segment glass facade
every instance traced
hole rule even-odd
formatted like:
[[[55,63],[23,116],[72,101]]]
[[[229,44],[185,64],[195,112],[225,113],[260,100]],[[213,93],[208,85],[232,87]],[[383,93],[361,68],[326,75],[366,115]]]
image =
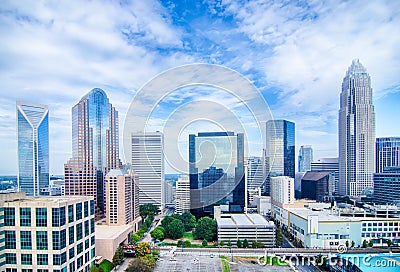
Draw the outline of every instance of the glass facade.
[[[67,195],[90,195],[95,196],[95,203],[101,216],[104,212],[104,175],[111,169],[118,168],[120,163],[119,158],[118,116],[118,113],[110,103],[106,93],[101,89],[95,88],[83,97],[72,109],[72,157],[65,166],[65,189]],[[75,186],[79,183],[86,186]],[[84,210],[85,214],[90,210]]]
[[[381,173],[392,170],[390,169],[394,167],[400,168],[400,137],[388,137],[386,138],[376,138],[376,173]]]
[[[49,137],[48,114],[48,110],[47,106],[34,104],[17,102],[17,127],[18,149],[18,183],[20,191],[26,192],[27,196],[40,196],[40,189],[48,187],[49,183]]]
[[[4,209],[4,225],[7,226],[15,226],[15,208],[11,207],[10,208],[6,207]]]
[[[244,135],[240,133],[236,135],[232,132],[209,132],[205,133],[198,133],[198,135],[189,135],[189,157],[190,165],[189,169],[190,173],[191,203],[191,212],[197,217],[213,214],[213,207],[217,204],[226,204],[231,212],[239,212],[243,211],[245,203],[244,161]]]
[[[32,242],[31,231],[21,231],[20,234],[20,241],[21,249],[32,249]]]
[[[48,248],[48,236],[47,231],[37,231],[36,234],[36,246],[37,250],[47,250]]]
[[[5,248],[8,249],[16,249],[16,236],[15,231],[6,230],[5,233]]]
[[[295,178],[295,123],[285,120],[271,120],[266,123],[266,149],[267,171],[267,176],[288,176],[292,178]],[[268,196],[270,192],[270,183],[268,177],[264,191]]]
[[[47,208],[36,208],[36,227],[47,227]]]
[[[31,226],[31,208],[20,208],[20,226]]]

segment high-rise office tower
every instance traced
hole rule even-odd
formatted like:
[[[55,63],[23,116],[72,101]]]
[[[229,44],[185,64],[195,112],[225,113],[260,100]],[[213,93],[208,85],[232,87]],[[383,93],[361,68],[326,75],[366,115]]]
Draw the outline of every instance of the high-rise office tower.
[[[164,178],[164,162],[163,143],[164,145],[163,134],[160,132],[148,132],[144,133],[132,133],[131,137],[132,141],[132,168],[138,176],[139,192],[139,204],[152,203],[162,209],[165,207],[165,192],[164,187],[165,183]]]
[[[333,194],[337,194],[339,189],[339,165],[338,158],[336,157],[334,158],[323,158],[319,159],[311,164],[311,171],[330,171],[332,176],[334,176],[335,181],[334,184],[334,190]]]
[[[139,213],[134,209],[137,207],[138,197],[138,190],[136,190],[137,185],[135,179],[137,179],[132,170],[128,172],[124,169],[111,169],[105,177],[105,189],[106,221],[107,225],[121,225],[130,224],[139,217]]]
[[[400,137],[387,137],[383,138],[376,138],[376,173],[382,173],[386,171],[386,169],[392,170],[391,168],[395,167],[400,168]]]
[[[176,186],[175,205],[175,213],[180,214],[190,210],[190,181],[188,176],[180,176],[176,182]]]
[[[269,120],[266,124],[266,150],[267,172],[267,176],[288,176],[294,179],[295,175],[295,123],[285,120]],[[270,181],[268,177],[265,186],[265,193],[269,196],[270,188]]]
[[[105,209],[104,202],[104,177],[110,169],[120,168],[121,164],[119,158],[118,119],[118,113],[109,101],[105,92],[101,89],[95,88],[83,97],[72,109],[72,158],[64,165],[65,183],[65,191],[66,195],[78,195],[95,196],[96,212],[96,217],[100,218],[104,216]]]
[[[298,172],[306,172],[311,170],[311,164],[313,160],[313,151],[311,146],[309,145],[304,145],[300,147],[298,159]]]
[[[364,189],[373,186],[373,180],[375,152],[375,116],[372,95],[371,81],[370,76],[358,59],[353,61],[347,72],[342,84],[342,90],[340,96],[339,125],[339,195],[359,196]]]
[[[233,132],[199,132],[198,135],[189,135],[189,167],[191,211],[197,218],[207,215],[213,215],[213,210],[215,205],[222,205],[222,209],[226,209],[232,212],[243,212],[245,205],[245,184],[244,161],[244,134],[240,133],[235,135]]]
[[[39,196],[41,189],[48,188],[49,184],[49,114],[48,107],[43,105],[35,104],[31,103],[17,102],[16,108],[17,116],[18,166],[18,186],[20,191],[25,193],[29,196]]]

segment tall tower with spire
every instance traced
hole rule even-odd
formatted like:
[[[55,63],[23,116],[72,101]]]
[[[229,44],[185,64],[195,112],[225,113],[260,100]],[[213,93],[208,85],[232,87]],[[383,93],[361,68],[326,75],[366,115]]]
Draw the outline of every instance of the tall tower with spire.
[[[105,92],[101,89],[95,88],[83,97],[72,109],[72,158],[64,165],[65,183],[65,187],[66,195],[76,195],[95,196],[96,213],[96,217],[100,218],[104,216],[105,209],[104,202],[104,177],[111,169],[120,168],[119,151],[118,128],[118,112],[111,104]]]
[[[375,137],[375,116],[372,95],[371,81],[370,76],[364,66],[356,58],[352,63],[347,72],[342,84],[342,90],[340,96],[339,125],[339,195],[359,196],[364,189],[373,186],[373,180],[375,151],[374,147]]]

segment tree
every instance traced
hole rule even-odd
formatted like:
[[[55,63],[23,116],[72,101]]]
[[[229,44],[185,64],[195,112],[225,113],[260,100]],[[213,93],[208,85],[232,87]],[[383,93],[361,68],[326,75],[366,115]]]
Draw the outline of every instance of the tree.
[[[150,232],[151,237],[155,239],[160,240],[164,239],[165,235],[165,231],[163,227],[159,226],[154,229],[154,230]]]
[[[208,241],[205,239],[203,239],[202,244],[202,246],[207,246],[208,245]]]
[[[146,258],[136,258],[132,260],[125,272],[149,272],[153,271],[153,269],[148,267],[148,264]]]
[[[153,216],[158,213],[158,207],[150,203],[146,204],[144,204],[139,206],[139,213],[143,220],[148,216]]]
[[[120,265],[122,262],[124,258],[124,252],[122,248],[122,247],[119,246],[112,259],[112,262],[114,266]]]
[[[205,239],[208,241],[212,241],[216,235],[217,227],[216,221],[212,219],[209,217],[203,217],[198,220],[194,233],[194,234],[197,239]]]
[[[165,217],[161,222],[161,226],[165,229],[170,222],[174,219],[172,216],[165,216]]]
[[[355,246],[355,242],[353,241],[351,241],[351,247],[354,248]]]
[[[369,247],[373,247],[373,245],[374,245],[372,240],[370,240],[368,245]]]
[[[182,247],[182,245],[184,241],[182,240],[178,240],[177,245],[177,247]]]
[[[220,244],[221,247],[224,247],[224,241],[221,241]]]
[[[392,241],[388,239],[386,242],[387,242],[387,246],[390,247],[392,245]]]
[[[143,242],[141,243],[135,247],[135,256],[138,257],[145,256],[145,255],[150,253],[150,247],[149,243],[145,242]]]
[[[365,239],[362,244],[362,247],[365,248],[368,246],[368,243]]]
[[[196,225],[196,220],[195,216],[190,213],[190,212],[187,211],[181,214],[180,219],[183,223],[185,228],[185,231],[189,231],[195,227]]]
[[[248,248],[249,244],[248,240],[246,239],[244,239],[243,243],[243,247],[246,248]]]
[[[242,241],[241,240],[237,240],[237,247],[240,248],[242,247]]]
[[[133,244],[140,241],[140,239],[139,235],[135,233],[136,234],[132,234],[130,238],[131,238],[131,243],[133,243]]]
[[[257,242],[256,241],[252,241],[251,244],[252,248],[257,248]]]
[[[349,248],[349,242],[348,239],[345,243],[346,248]]]
[[[95,265],[90,267],[90,272],[104,272],[104,269],[102,267]]]
[[[165,234],[168,236],[173,239],[178,239],[182,237],[183,237],[184,231],[184,226],[182,222],[180,220],[173,218],[171,222],[166,226],[165,230]]]
[[[184,243],[184,247],[190,247],[191,246],[191,242],[189,240],[185,240]]]
[[[229,248],[230,247],[232,246],[232,242],[229,240],[227,244]]]
[[[284,239],[282,234],[277,228],[276,233],[276,242],[278,247],[281,247],[283,244],[283,239]]]

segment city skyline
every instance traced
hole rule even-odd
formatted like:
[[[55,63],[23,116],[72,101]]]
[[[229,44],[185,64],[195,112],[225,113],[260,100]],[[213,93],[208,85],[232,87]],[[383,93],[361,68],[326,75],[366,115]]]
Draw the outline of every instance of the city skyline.
[[[79,3],[83,7],[77,12],[74,3],[64,2],[56,6],[40,3],[25,4],[19,3],[5,3],[1,9],[1,34],[10,38],[2,40],[0,55],[4,63],[2,67],[1,130],[0,144],[4,149],[4,157],[0,169],[1,175],[17,174],[16,140],[14,106],[16,100],[26,100],[50,106],[50,174],[62,174],[63,163],[71,156],[71,129],[70,108],[87,91],[98,86],[106,90],[120,114],[120,138],[127,108],[139,87],[163,70],[184,64],[196,62],[213,63],[227,66],[245,75],[259,88],[270,107],[274,117],[287,119],[296,122],[296,146],[312,144],[314,148],[314,158],[337,156],[337,115],[340,84],[344,70],[352,59],[357,58],[366,66],[373,80],[374,100],[376,111],[377,137],[394,137],[400,134],[393,122],[393,116],[400,114],[400,109],[396,105],[400,100],[398,75],[399,19],[399,4],[390,2],[365,3],[361,1],[350,3],[335,1],[327,3],[301,4],[289,3],[284,7],[278,4],[257,2],[246,3],[234,2],[219,4],[212,2],[187,4],[149,1],[145,3]],[[185,98],[184,93],[178,92],[174,98],[176,103]],[[221,97],[210,93],[207,98],[222,101]],[[261,156],[251,151],[250,155]]]

